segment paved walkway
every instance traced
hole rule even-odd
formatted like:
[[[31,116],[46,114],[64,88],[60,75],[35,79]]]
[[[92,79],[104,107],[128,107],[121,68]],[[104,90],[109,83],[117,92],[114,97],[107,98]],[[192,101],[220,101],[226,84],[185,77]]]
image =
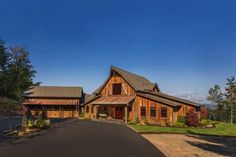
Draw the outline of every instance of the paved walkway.
[[[51,129],[47,131],[40,136],[34,137],[30,139],[24,140],[16,144],[4,145],[0,146],[0,155],[4,157],[15,157],[13,156],[22,157],[54,157],[52,156],[61,157],[72,157],[76,156],[91,157],[163,157],[164,155],[154,146],[146,140],[144,138],[127,127],[123,125],[105,123],[101,122],[87,121],[75,121],[77,122],[68,123],[63,125],[59,125],[57,128]]]
[[[236,138],[227,138],[221,137],[205,136],[189,135],[175,134],[143,134],[143,136],[151,142],[163,152],[164,152],[167,157],[236,157]]]

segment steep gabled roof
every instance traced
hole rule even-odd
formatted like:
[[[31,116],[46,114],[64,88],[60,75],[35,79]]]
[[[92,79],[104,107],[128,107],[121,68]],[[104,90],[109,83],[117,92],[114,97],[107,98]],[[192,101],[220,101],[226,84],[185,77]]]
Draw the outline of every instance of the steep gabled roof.
[[[113,66],[112,65],[109,77],[106,80],[103,85],[98,88],[94,93],[94,94],[98,96],[96,98],[95,95],[92,101],[98,98],[100,93],[113,74],[113,72],[115,72],[121,76],[136,92],[137,95],[150,99],[154,100],[155,101],[164,103],[171,106],[181,106],[181,104],[186,104],[191,105],[196,107],[200,106],[200,104],[187,100],[179,98],[162,93],[161,93],[159,88],[157,84],[156,83],[152,83],[146,78],[127,71]]]
[[[80,98],[82,97],[82,93],[83,91],[82,87],[72,87],[54,86],[34,86],[36,87],[31,87],[28,91],[24,92],[24,97],[36,97],[53,98]]]
[[[111,68],[110,75],[106,80],[103,85],[98,88],[94,93],[95,94],[99,94],[103,88],[109,80],[112,75],[112,73],[113,71],[119,74],[123,79],[127,81],[127,82],[136,92],[139,91],[153,91],[155,87],[159,92],[159,88],[157,84],[156,83],[152,83],[146,78],[135,74],[119,68],[112,66]]]

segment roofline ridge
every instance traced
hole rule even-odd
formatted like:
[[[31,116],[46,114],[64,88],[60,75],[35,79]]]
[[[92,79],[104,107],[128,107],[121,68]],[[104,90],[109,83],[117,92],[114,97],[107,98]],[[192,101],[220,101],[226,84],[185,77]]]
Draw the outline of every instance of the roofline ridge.
[[[145,77],[134,73],[120,68],[115,66],[112,66],[110,67],[114,69],[115,67],[115,69],[124,71],[137,76],[140,77],[144,78],[145,79],[151,83],[152,83],[150,80]]]
[[[60,86],[62,85],[57,86],[51,85],[53,86],[47,85],[41,85],[43,86],[39,85],[37,86],[31,86],[34,87],[51,87],[64,88],[62,87],[67,88],[84,88],[81,86]]]

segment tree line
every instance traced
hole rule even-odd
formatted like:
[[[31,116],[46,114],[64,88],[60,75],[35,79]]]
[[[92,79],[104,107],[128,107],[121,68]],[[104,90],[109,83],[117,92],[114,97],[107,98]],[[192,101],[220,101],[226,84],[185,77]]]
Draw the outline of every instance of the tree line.
[[[214,87],[210,88],[209,93],[208,100],[210,101],[217,106],[216,109],[210,110],[209,111],[209,118],[213,119],[211,120],[216,120],[224,122],[236,123],[236,82],[234,77],[233,77],[226,79],[226,86],[222,89],[223,88],[219,85],[214,85]]]
[[[29,56],[29,51],[23,46],[13,46],[7,47],[4,41],[0,40],[0,97],[3,97],[18,101],[21,101],[23,92],[28,89],[32,84],[33,86],[33,79],[35,76],[36,72],[33,67],[30,61]]]

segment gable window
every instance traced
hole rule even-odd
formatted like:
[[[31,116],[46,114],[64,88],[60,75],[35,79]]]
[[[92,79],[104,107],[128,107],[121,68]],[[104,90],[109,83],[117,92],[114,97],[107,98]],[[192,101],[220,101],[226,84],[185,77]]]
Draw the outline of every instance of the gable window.
[[[146,116],[146,108],[147,107],[143,106],[141,108],[141,116]]]
[[[150,113],[151,117],[156,117],[156,108],[154,107],[150,107]]]
[[[167,116],[167,107],[161,107],[161,116],[162,118],[166,118]]]
[[[117,84],[113,84],[113,95],[121,95],[121,86],[122,88],[121,83],[115,83]]]

